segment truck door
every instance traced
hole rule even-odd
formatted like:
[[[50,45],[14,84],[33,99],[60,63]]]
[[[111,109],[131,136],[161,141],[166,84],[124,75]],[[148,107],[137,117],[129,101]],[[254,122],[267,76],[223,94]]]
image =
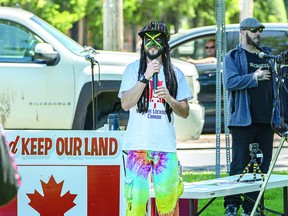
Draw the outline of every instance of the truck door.
[[[64,65],[62,59],[58,64],[49,66],[43,62],[36,62],[34,58],[34,48],[37,43],[44,42],[38,35],[21,25],[10,21],[0,20],[0,30],[1,34],[0,43],[0,120],[6,129],[69,129],[72,124],[72,115],[74,100],[74,90],[73,67],[72,63]]]

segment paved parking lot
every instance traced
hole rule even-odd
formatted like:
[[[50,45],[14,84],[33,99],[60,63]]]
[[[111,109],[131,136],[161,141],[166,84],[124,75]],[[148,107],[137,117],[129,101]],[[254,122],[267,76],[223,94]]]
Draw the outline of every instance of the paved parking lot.
[[[183,167],[184,171],[205,171],[207,170],[212,171],[216,170],[216,136],[215,134],[211,134],[207,135],[201,135],[199,140],[178,141],[177,145],[178,153],[179,160],[180,160]],[[283,146],[278,157],[275,165],[274,170],[288,170],[288,143],[286,140]],[[221,134],[220,139],[220,147],[221,145],[220,154],[220,170],[225,172],[227,169],[225,141],[225,134]],[[273,158],[275,157],[275,153],[280,143],[281,139],[278,135],[275,135],[274,142],[274,151]]]

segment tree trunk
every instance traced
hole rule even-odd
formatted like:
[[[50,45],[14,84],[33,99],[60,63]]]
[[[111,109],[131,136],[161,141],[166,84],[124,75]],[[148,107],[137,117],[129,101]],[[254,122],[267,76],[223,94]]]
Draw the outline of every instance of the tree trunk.
[[[240,3],[240,19],[239,23],[240,22],[244,19],[248,17],[253,17],[253,8],[254,0],[241,0]]]
[[[103,49],[105,50],[122,51],[123,49],[123,0],[104,0],[103,7],[103,29],[104,33],[103,36]]]

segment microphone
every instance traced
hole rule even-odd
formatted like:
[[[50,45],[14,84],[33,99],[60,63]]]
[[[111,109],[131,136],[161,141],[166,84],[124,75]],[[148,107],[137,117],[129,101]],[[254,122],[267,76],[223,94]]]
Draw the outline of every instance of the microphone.
[[[153,76],[153,88],[154,90],[157,89],[158,83],[158,73],[154,73]]]
[[[258,54],[259,58],[266,58],[275,59],[277,56],[270,55],[263,52],[261,52]]]
[[[86,55],[85,58],[86,61],[94,62],[98,63],[99,62],[95,60],[94,57],[90,56],[91,55]]]

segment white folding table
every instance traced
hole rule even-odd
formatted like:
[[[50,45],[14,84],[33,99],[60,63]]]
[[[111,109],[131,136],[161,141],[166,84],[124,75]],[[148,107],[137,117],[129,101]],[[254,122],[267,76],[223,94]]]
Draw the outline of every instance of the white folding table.
[[[184,182],[184,191],[180,199],[186,199],[190,200],[190,215],[194,216],[199,215],[218,197],[223,197],[229,195],[239,194],[243,195],[245,193],[249,192],[258,191],[263,183],[263,181],[259,173],[255,175],[255,177],[253,173],[247,173],[238,181],[240,175],[231,176],[220,178],[197,182],[189,183]],[[283,209],[284,213],[278,213],[281,215],[288,216],[288,201],[287,197],[288,175],[272,174],[269,179],[266,189],[279,188],[283,188]],[[194,201],[199,199],[211,199],[199,212],[195,213]],[[151,198],[155,198],[155,196],[152,184],[151,183],[150,196]],[[155,209],[149,208],[151,216],[155,215]],[[277,212],[270,210],[275,213]],[[154,204],[150,206],[155,206]],[[255,181],[254,176],[256,179]]]

